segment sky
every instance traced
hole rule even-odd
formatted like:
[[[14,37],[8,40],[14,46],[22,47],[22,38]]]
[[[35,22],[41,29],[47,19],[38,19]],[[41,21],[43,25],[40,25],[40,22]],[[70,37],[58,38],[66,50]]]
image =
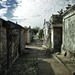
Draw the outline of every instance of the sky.
[[[67,5],[69,3],[73,5],[75,2],[75,0],[0,0],[0,18],[7,20],[9,20],[16,23],[16,22],[22,26],[25,27],[25,26],[29,27],[29,26],[33,27],[37,27],[35,26],[42,28],[43,27],[44,19],[49,20],[52,14],[56,14],[58,10],[59,12],[60,9],[64,9]]]

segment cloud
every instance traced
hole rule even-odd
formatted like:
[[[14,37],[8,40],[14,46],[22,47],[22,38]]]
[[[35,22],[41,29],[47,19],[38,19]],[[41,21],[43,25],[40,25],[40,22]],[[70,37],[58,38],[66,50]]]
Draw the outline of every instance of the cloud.
[[[4,9],[0,9],[0,17],[6,20],[8,19],[4,16],[7,12],[7,8],[2,8]]]
[[[17,3],[20,5],[16,8],[15,9],[13,14],[14,18],[16,16],[19,18],[29,18],[34,17],[32,16],[39,17],[36,15],[46,16],[47,14],[50,15],[55,12],[56,13],[60,8],[61,10],[62,6],[59,7],[59,5],[65,5],[64,2],[65,1],[55,0],[51,1],[53,0],[17,0]],[[57,3],[58,1],[58,5]]]
[[[27,22],[28,22],[28,25],[30,23],[30,24],[33,24],[34,23],[34,25],[38,25],[39,24],[40,25],[40,21],[42,21],[46,16],[51,16],[49,14],[50,12],[49,10],[51,9],[49,7],[52,7],[50,6],[50,3],[52,3],[52,1],[51,0],[49,0],[49,3],[47,3],[48,2],[47,0],[17,0],[17,3],[18,3],[18,7],[14,9],[14,12],[13,15],[14,17],[12,17],[17,19],[23,19],[24,18],[28,19],[24,21],[22,21],[20,23],[23,22],[22,24],[24,25],[24,24],[27,24]],[[39,22],[37,22],[38,21],[38,19],[40,20]],[[29,20],[28,20],[29,19]],[[29,22],[28,21],[29,21]]]
[[[7,18],[9,21],[13,16],[13,12],[14,8],[16,8],[18,6],[16,0],[1,0],[0,3],[0,11],[3,11],[1,12],[3,15],[4,16],[0,15],[1,18],[2,16],[5,20]],[[6,8],[6,12],[1,10],[5,10]]]
[[[17,6],[17,4],[16,0],[1,0],[0,3],[0,5],[6,8]]]
[[[58,10],[59,11],[61,9],[65,8],[65,6],[69,3],[74,4],[75,0],[4,0],[0,1],[0,2],[2,10],[0,10],[2,15],[3,15],[3,17],[11,20],[15,22],[17,21],[20,25],[21,23],[23,27],[24,26],[26,25],[26,26],[30,25],[34,27],[34,26],[38,25],[36,26],[42,27],[43,25],[43,20],[45,19],[49,20],[49,19],[52,14],[56,14]]]
[[[0,2],[1,6],[6,7],[10,7],[6,5],[7,0],[3,0],[1,1]]]
[[[8,18],[4,16],[0,17],[5,20],[8,20]]]
[[[19,5],[14,11],[13,17],[14,16],[16,16],[22,18],[27,18],[31,16],[33,15],[31,14],[35,11],[33,10],[34,8],[33,4],[29,1],[28,0],[24,0],[20,1],[22,0],[17,0],[19,4]]]
[[[7,8],[3,8],[5,9],[0,9],[0,16],[5,14],[7,12]]]
[[[43,25],[43,20],[44,18],[49,19],[50,17],[53,13],[58,13],[56,12],[62,8],[64,8],[64,7],[66,4],[65,5],[66,1],[64,0],[16,0],[18,4],[18,7],[14,9],[13,14],[13,20],[14,18],[17,19],[18,22],[22,24],[24,25],[25,24],[30,24],[28,23],[33,24],[34,22],[34,25],[39,25],[37,24],[42,25]],[[21,20],[21,22],[18,20],[21,19],[23,19],[25,18],[26,18],[25,22],[24,19],[23,21]]]

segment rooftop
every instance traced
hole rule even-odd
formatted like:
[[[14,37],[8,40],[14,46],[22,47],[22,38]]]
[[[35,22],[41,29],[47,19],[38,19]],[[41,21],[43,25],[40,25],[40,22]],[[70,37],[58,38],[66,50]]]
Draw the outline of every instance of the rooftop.
[[[63,13],[63,17],[64,16],[69,13],[75,10],[75,5],[72,6]]]

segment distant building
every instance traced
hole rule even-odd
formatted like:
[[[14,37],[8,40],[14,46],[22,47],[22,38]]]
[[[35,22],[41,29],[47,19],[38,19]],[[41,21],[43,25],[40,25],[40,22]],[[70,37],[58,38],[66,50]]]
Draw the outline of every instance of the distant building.
[[[48,49],[49,49],[50,44],[49,31],[50,25],[49,21],[44,20],[43,31],[43,46]]]
[[[62,43],[62,47],[61,50],[62,48],[62,53],[66,51],[68,56],[69,55],[72,53],[75,53],[75,5],[73,5],[73,6],[64,12],[63,17],[63,36]]]
[[[30,44],[33,38],[33,33],[30,27],[29,28],[25,28],[26,32],[25,30],[25,42],[26,44]]]

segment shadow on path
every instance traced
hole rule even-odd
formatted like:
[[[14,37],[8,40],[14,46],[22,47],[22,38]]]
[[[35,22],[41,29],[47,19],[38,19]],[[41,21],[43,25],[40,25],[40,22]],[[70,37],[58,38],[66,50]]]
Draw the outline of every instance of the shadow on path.
[[[46,53],[46,51],[42,49],[40,49],[42,44],[43,43],[38,40],[34,40],[34,43],[33,41],[31,45],[32,47],[35,46],[34,48],[27,48],[25,49],[29,51],[29,53],[28,54],[24,54],[20,57],[19,58],[12,66],[12,67],[8,73],[7,75],[55,75],[55,74],[52,68],[50,62],[49,64],[48,59],[52,59],[53,57],[51,55],[47,56]],[[36,48],[37,47],[39,48]]]
[[[45,75],[55,75],[55,74],[52,68],[50,62],[49,64],[48,59],[53,59],[52,55],[46,55],[46,51],[45,50],[35,49],[32,48],[31,50],[31,47],[29,53],[26,58],[32,59],[36,59],[36,61],[33,61],[37,64],[35,65],[36,69],[37,75],[42,75],[40,74]]]

